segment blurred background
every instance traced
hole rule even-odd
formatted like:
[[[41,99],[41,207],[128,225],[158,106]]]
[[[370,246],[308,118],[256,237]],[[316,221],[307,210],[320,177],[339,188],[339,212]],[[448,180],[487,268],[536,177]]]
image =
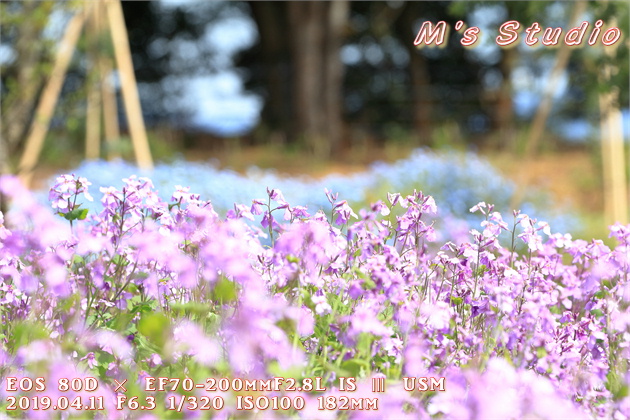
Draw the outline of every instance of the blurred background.
[[[175,174],[196,173],[187,184],[198,183],[215,200],[255,199],[254,181],[279,183],[286,189],[333,185],[357,204],[380,198],[388,189],[419,189],[441,198],[452,214],[464,212],[481,199],[502,204],[505,209],[530,207],[547,218],[570,215],[573,236],[604,238],[608,223],[628,221],[628,141],[630,134],[628,47],[629,19],[628,2],[574,1],[312,1],[300,2],[163,0],[121,3],[125,27],[118,26],[111,11],[98,2],[2,1],[0,20],[1,120],[0,163],[3,173],[18,173],[27,154],[34,155],[32,188],[46,189],[51,175],[71,170],[85,174],[98,185],[135,170],[129,163],[139,157],[131,137],[136,136],[123,81],[129,82],[120,61],[122,41],[111,34],[125,34],[141,108],[141,128],[146,131],[151,158],[145,169],[156,164],[152,177],[173,181]],[[526,29],[535,21],[543,28],[567,29],[590,22],[582,46],[525,46],[523,31],[514,48],[499,48],[495,41],[500,24],[515,19]],[[40,148],[28,146],[60,60],[60,44],[78,14],[84,19],[59,87]],[[425,21],[447,23],[450,35],[444,47],[414,47],[414,39]],[[604,21],[602,29],[618,26],[623,37],[611,48],[586,43],[598,18]],[[458,20],[482,30],[475,48],[462,48],[455,25]]]

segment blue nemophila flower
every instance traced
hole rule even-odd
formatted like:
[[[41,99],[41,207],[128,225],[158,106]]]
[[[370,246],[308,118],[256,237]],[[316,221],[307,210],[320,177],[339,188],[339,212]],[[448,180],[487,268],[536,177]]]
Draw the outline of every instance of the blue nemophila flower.
[[[274,190],[281,191],[283,195],[277,205],[281,207],[283,202],[308,208],[310,214],[316,213],[320,208],[329,213],[331,204],[341,197],[353,207],[357,204],[366,205],[379,198],[386,199],[393,205],[401,196],[387,196],[387,190],[403,192],[403,198],[415,189],[422,189],[440,202],[440,217],[464,219],[470,227],[480,222],[477,216],[467,214],[467,210],[480,201],[494,202],[499,211],[507,212],[516,187],[502,176],[486,161],[474,154],[439,153],[419,148],[407,158],[393,163],[374,163],[369,170],[350,175],[333,174],[317,179],[306,177],[292,177],[280,176],[274,171],[252,167],[244,174],[218,169],[215,163],[190,162],[179,160],[172,163],[159,163],[152,172],[143,171],[131,164],[121,161],[108,162],[100,161],[85,161],[73,172],[94,182],[95,189],[112,186],[122,188],[121,180],[134,174],[150,176],[157,190],[163,194],[176,188],[178,197],[187,191],[179,190],[175,186],[185,186],[199,195],[201,200],[211,200],[215,209],[222,214],[232,209],[235,203],[243,204],[251,202],[252,197],[264,197]],[[575,225],[575,221],[565,213],[551,212],[552,199],[540,192],[529,191],[520,207],[527,215],[548,221],[560,231],[566,231]],[[438,227],[440,231],[452,236],[450,223]],[[161,196],[164,201],[171,202],[171,196]],[[84,208],[92,208],[89,203],[84,203]]]

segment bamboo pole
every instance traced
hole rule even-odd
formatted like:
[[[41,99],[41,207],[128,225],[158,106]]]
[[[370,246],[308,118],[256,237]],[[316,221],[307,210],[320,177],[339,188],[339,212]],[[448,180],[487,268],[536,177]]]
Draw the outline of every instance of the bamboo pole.
[[[113,0],[106,3],[115,55],[120,77],[123,96],[131,137],[138,166],[142,168],[149,169],[153,168],[153,163],[148,143],[148,140],[142,114],[128,41],[128,37],[121,4],[119,0]]]
[[[40,99],[26,142],[25,148],[18,166],[18,174],[25,185],[29,186],[32,179],[32,172],[39,158],[43,144],[63,83],[68,66],[70,62],[86,16],[82,13],[76,13],[69,23],[58,50],[51,75]]]
[[[85,149],[86,159],[93,160],[100,158],[100,130],[101,98],[99,86],[98,86],[100,78],[98,64],[98,57],[101,53],[98,49],[99,45],[100,25],[99,7],[93,7],[88,18],[89,23],[86,27],[86,32],[89,47],[88,52],[88,56],[90,59],[90,73],[88,77],[87,109],[86,114],[86,144]],[[86,14],[90,12],[86,11]]]

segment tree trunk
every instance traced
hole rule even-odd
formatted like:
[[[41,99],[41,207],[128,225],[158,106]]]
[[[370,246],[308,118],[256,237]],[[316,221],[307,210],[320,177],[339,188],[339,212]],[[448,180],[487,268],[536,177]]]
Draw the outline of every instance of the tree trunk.
[[[342,89],[343,83],[344,67],[340,57],[340,51],[342,44],[343,30],[349,14],[349,1],[332,1],[328,3],[328,27],[326,32],[325,49],[323,53],[324,57],[324,78],[325,88],[321,90],[325,96],[322,103],[325,107],[326,119],[323,123],[322,129],[326,134],[329,146],[328,154],[338,152],[342,138],[343,124],[342,120],[343,108],[343,94]]]
[[[413,128],[417,135],[419,145],[431,145],[433,127],[432,123],[433,95],[427,60],[413,44],[412,42],[405,42],[404,44],[410,56],[409,71],[409,75],[411,83],[411,88],[409,100],[412,108],[412,116]],[[395,25],[395,29],[399,39],[409,39],[413,40],[414,32],[414,24],[416,20],[421,14],[423,5],[418,2],[406,2],[404,8],[396,20]]]
[[[604,211],[606,225],[610,225],[616,222],[628,224],[628,195],[626,173],[625,167],[626,163],[623,141],[623,128],[622,117],[618,102],[619,91],[615,86],[608,91],[599,93],[600,111],[600,129],[602,158],[603,162],[604,198]],[[602,71],[604,73],[602,78],[604,82],[608,81],[610,74],[615,71],[609,63]]]
[[[291,76],[290,53],[289,37],[283,29],[288,27],[288,20],[285,2],[250,1],[249,5],[259,33],[259,44],[261,60],[263,64],[261,70],[267,91],[266,101],[262,113],[262,118],[271,130],[271,138],[290,140],[295,139],[294,114],[291,104],[291,87],[293,83]]]
[[[618,222],[624,225],[629,222],[628,191],[628,185],[623,134],[623,124],[619,101],[619,88],[612,83],[612,76],[619,72],[617,61],[617,45],[603,47],[610,61],[600,67],[599,80],[604,89],[600,90],[599,96],[600,112],[600,136],[603,165],[605,223],[609,225]],[[611,24],[617,26],[614,17]]]
[[[323,83],[323,76],[320,71],[325,34],[325,28],[322,24],[326,15],[327,3],[323,2],[287,2],[291,34],[291,50],[293,61],[294,105],[297,127],[307,144],[314,148],[324,141],[324,134],[321,130],[320,118],[324,116],[325,109],[321,106],[322,92],[326,87]]]
[[[503,49],[500,65],[499,64],[502,78],[501,85],[496,100],[493,115],[495,132],[497,135],[497,149],[507,149],[513,152],[516,152],[516,140],[514,130],[514,113],[512,97],[512,88],[511,79],[512,71],[517,54],[516,48]]]
[[[349,8],[347,1],[329,2],[287,2],[290,26],[293,67],[294,106],[298,131],[315,154],[321,157],[329,157],[337,148],[340,142],[342,122],[341,110],[343,66],[339,56],[343,26],[347,18]]]
[[[263,121],[271,128],[270,139],[286,138],[289,142],[299,138],[316,154],[322,157],[328,157],[338,149],[342,134],[342,88],[344,67],[340,59],[340,49],[342,44],[344,27],[349,13],[349,4],[347,0],[342,1],[248,2],[259,33],[263,77],[267,93],[265,106],[262,115]]]
[[[419,51],[414,51],[411,55],[410,67],[412,87],[413,119],[414,128],[418,136],[420,145],[432,145],[432,89],[426,59]]]

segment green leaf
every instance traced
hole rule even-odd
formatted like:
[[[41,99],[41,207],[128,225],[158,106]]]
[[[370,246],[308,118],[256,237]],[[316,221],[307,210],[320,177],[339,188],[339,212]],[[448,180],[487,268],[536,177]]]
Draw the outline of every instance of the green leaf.
[[[474,276],[477,277],[482,276],[485,272],[489,271],[488,270],[487,266],[482,264],[474,270]]]
[[[208,305],[197,302],[188,302],[184,303],[175,303],[170,306],[172,311],[178,314],[185,315],[189,315],[206,316],[209,314],[209,310]]]
[[[170,329],[170,323],[168,318],[162,313],[145,313],[141,318],[138,324],[138,331],[146,337],[151,343],[155,344],[158,348],[162,349],[168,337],[168,332]]]
[[[613,396],[615,400],[620,400],[625,398],[630,394],[629,390],[629,386],[625,384],[623,384],[617,388],[614,393]]]
[[[80,220],[84,220],[87,216],[89,210],[87,208],[85,209],[81,209],[77,207],[77,208],[74,209],[68,212],[69,213],[62,214],[65,219],[69,221]]]
[[[370,278],[365,278],[361,285],[363,290],[371,290],[375,288],[376,287],[376,283]]]
[[[559,307],[555,306],[553,306],[549,308],[549,311],[554,314],[558,314],[559,315],[563,313],[563,309]]]
[[[300,378],[303,376],[302,367],[298,365],[288,366],[287,368],[283,368],[277,361],[272,361],[268,363],[267,368],[270,373],[275,376],[282,377]]]
[[[349,376],[353,377],[357,377],[361,376],[361,372],[365,365],[363,361],[355,359],[350,359],[345,361],[341,364],[340,368],[347,372],[348,372]]]
[[[129,303],[135,303],[140,301],[141,297],[136,295],[139,291],[138,287],[135,283],[131,283],[127,285],[127,291],[133,295],[134,295],[130,301],[127,302]]]
[[[217,301],[226,303],[236,301],[238,294],[238,290],[237,285],[233,282],[223,277],[221,277],[217,282],[213,291],[214,299]]]
[[[25,346],[34,341],[41,340],[49,338],[49,334],[43,326],[38,323],[25,321],[17,323],[14,328],[9,341],[9,350],[16,351],[21,347]]]
[[[462,304],[463,300],[461,297],[455,297],[451,296],[450,299],[451,304],[456,305]]]
[[[116,265],[121,265],[125,266],[129,264],[129,262],[126,258],[119,254],[115,254],[112,258],[112,262]]]
[[[79,307],[80,305],[80,301],[81,299],[78,294],[74,294],[72,295],[71,295],[67,298],[62,300],[58,303],[58,307],[62,313],[66,313],[70,311],[73,307]]]
[[[86,209],[81,209],[79,212],[78,219],[81,220],[85,220],[87,216],[89,211],[86,207]]]

